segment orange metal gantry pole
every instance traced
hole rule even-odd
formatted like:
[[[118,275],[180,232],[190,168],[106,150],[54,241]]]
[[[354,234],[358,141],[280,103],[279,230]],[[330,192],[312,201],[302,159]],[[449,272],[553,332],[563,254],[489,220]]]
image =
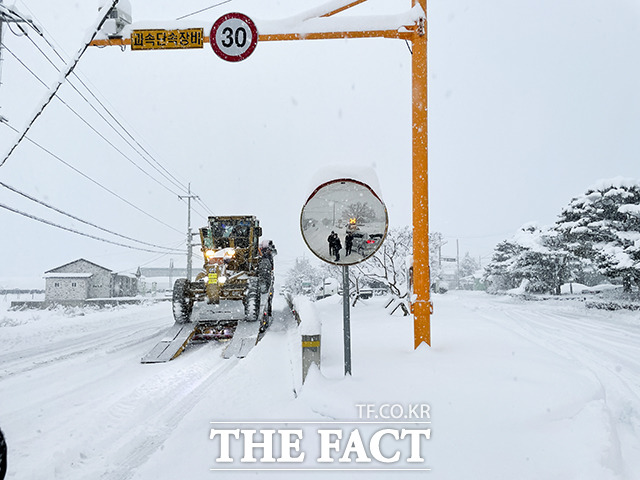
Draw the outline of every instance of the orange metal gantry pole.
[[[428,135],[427,64],[427,28],[426,19],[421,20],[413,36],[412,74],[413,136],[413,225],[414,297],[412,301],[412,309],[414,316],[414,348],[418,348],[422,343],[431,344],[430,316],[432,312],[432,304],[430,298],[429,239],[428,169]],[[427,0],[412,0],[414,6],[418,3],[426,14]]]

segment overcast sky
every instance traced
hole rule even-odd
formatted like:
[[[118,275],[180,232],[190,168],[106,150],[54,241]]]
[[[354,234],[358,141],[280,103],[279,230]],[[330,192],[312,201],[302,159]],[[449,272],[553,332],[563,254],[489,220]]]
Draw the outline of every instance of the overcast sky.
[[[429,50],[429,167],[431,231],[442,232],[448,242],[443,253],[455,255],[455,245],[487,262],[496,243],[511,236],[520,225],[530,221],[551,225],[562,207],[602,177],[640,177],[637,155],[640,144],[640,0],[485,0],[431,1],[428,6]],[[392,228],[411,224],[411,54],[405,42],[396,39],[262,42],[248,59],[233,65],[218,58],[208,45],[203,50],[134,52],[116,47],[88,49],[76,72],[161,165],[194,191],[208,207],[197,206],[192,218],[194,227],[202,226],[205,214],[255,214],[278,247],[280,265],[288,265],[297,256],[313,257],[300,237],[299,216],[316,171],[336,164],[375,167]],[[0,170],[0,181],[103,227],[156,245],[184,244],[187,209],[172,186],[172,193],[145,175],[56,99],[36,123],[29,136],[76,168],[154,217],[146,216],[29,143],[23,142]],[[44,271],[81,257],[117,271],[149,265],[185,264],[184,257],[132,251],[67,233],[0,209],[0,277],[39,277]],[[14,5],[44,28],[46,36],[69,56],[75,54],[97,16],[97,2],[70,0],[17,0]],[[0,112],[14,128],[21,128],[47,91],[7,50],[3,52]],[[212,23],[229,10],[244,12],[256,20],[277,20],[324,3],[320,0],[235,0],[189,18]],[[174,19],[217,3],[211,0],[131,0],[134,21]],[[67,83],[58,96],[144,170],[146,164],[95,113]],[[5,29],[3,43],[49,86],[59,76],[29,40]],[[90,234],[117,239],[31,203],[1,187],[0,202]],[[350,15],[388,15],[409,10],[411,0],[371,0],[349,11]],[[17,134],[0,124],[0,150],[4,155]],[[39,37],[33,39],[48,54],[51,50]]]

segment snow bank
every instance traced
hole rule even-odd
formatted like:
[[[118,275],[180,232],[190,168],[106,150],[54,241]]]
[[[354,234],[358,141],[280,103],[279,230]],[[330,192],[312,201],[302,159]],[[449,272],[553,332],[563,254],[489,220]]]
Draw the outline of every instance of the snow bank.
[[[320,333],[321,329],[321,322],[311,301],[308,297],[300,295],[293,298],[293,303],[294,307],[300,317],[301,321],[299,329],[301,335],[315,335]]]

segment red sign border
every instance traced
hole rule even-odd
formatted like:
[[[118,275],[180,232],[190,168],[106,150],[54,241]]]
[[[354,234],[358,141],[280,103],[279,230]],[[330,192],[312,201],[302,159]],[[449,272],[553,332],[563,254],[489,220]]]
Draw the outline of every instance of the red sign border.
[[[258,42],[258,31],[254,22],[247,15],[237,12],[231,12],[224,15],[217,20],[211,28],[209,40],[213,50],[221,59],[231,62],[237,62],[245,59],[252,54],[256,47]],[[222,23],[233,18],[238,19],[246,23],[250,28],[252,36],[252,41],[248,48],[243,54],[235,56],[227,54],[220,49],[216,43],[216,34]]]

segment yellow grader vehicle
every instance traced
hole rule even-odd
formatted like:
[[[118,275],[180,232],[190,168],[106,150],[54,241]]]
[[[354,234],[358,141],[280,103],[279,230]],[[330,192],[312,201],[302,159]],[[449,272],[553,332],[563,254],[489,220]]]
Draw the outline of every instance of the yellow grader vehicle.
[[[190,340],[232,339],[223,356],[245,356],[257,340],[258,335],[268,327],[272,319],[273,273],[273,257],[276,253],[272,242],[259,242],[262,230],[255,216],[210,216],[206,227],[199,229],[204,261],[203,269],[192,282],[185,278],[176,280],[173,290],[172,303],[175,325],[169,333],[169,338],[164,340],[142,359],[142,363],[156,363],[171,360],[180,354]]]

